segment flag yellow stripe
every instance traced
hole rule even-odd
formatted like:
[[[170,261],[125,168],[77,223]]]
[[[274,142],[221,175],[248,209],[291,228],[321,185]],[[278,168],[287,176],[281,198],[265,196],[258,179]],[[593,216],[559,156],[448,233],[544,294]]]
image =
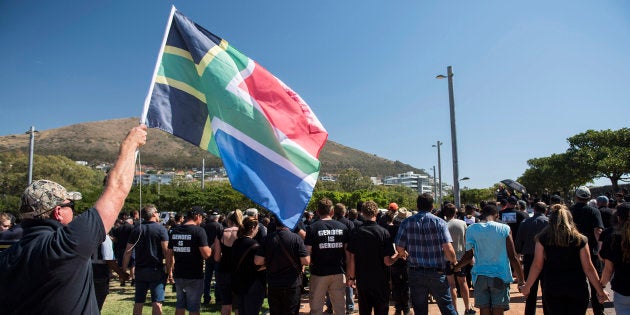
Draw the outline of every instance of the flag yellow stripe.
[[[176,47],[167,45],[166,47],[165,45],[164,53],[165,53],[176,55],[182,57],[194,62],[192,57],[189,51]]]
[[[207,104],[206,98],[205,94],[199,91],[193,87],[188,84],[184,82],[158,75],[155,81],[156,83],[165,84],[173,87],[183,91],[195,97],[205,104]]]
[[[204,128],[204,131],[200,140],[199,147],[205,150],[208,150],[208,148],[210,141],[212,137],[212,130],[210,118],[208,115]]]
[[[223,40],[222,40],[219,45],[213,46],[200,61],[199,64],[196,65],[198,74],[200,76],[202,76],[207,67],[213,60],[218,54],[226,50],[228,46],[228,45],[227,41]]]

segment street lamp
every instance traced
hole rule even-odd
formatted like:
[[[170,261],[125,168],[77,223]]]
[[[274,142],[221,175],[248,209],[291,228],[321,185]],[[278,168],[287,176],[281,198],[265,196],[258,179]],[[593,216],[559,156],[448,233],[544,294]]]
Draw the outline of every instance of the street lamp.
[[[454,200],[456,207],[460,207],[460,199],[458,165],[457,143],[456,136],[456,131],[455,108],[454,102],[453,83],[453,76],[452,67],[448,65],[447,70],[447,76],[441,75],[436,76],[437,79],[441,79],[448,78],[449,103],[450,107],[451,138],[452,148],[453,177],[454,182],[453,187]]]
[[[30,138],[29,159],[28,180],[28,184],[29,186],[32,182],[33,166],[34,146],[34,141],[35,133],[40,132],[36,130],[34,126],[30,126],[32,127],[26,132],[26,134],[30,134]]]
[[[433,184],[434,192],[434,196],[437,196],[437,191],[436,174],[436,169],[435,165],[432,166],[433,174]]]
[[[431,146],[437,148],[438,160],[439,187],[439,191],[438,204],[440,204],[441,206],[442,200],[442,186],[441,167],[441,158],[440,147],[443,143],[441,141],[437,141],[436,144]]]

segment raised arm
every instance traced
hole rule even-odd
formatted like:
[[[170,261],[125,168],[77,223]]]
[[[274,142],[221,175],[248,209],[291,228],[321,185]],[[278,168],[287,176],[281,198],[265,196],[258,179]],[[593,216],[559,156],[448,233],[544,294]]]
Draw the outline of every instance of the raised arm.
[[[94,205],[102,220],[106,234],[114,224],[117,217],[131,188],[135,169],[136,150],[146,143],[147,128],[146,125],[140,125],[131,129],[121,144],[118,157],[114,167],[110,170],[104,190],[102,194]]]

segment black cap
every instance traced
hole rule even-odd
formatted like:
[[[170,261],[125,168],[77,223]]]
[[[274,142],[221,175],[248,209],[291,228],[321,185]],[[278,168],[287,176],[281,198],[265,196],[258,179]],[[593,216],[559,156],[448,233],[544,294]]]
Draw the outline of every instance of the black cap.
[[[190,218],[195,215],[200,215],[205,217],[205,213],[202,207],[200,206],[194,206],[188,211],[187,216],[189,218]]]

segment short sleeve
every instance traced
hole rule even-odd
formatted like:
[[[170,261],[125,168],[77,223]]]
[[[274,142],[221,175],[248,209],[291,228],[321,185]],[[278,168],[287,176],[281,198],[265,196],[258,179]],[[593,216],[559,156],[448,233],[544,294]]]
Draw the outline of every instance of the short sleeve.
[[[169,237],[167,229],[163,227],[160,224],[160,241],[165,242],[165,241],[169,241]]]
[[[198,228],[200,229],[196,229],[198,233],[199,245],[199,247],[203,247],[208,246],[208,240],[207,236],[205,232],[202,228]],[[169,245],[170,247],[170,244]]]
[[[76,217],[63,229],[65,235],[57,239],[63,245],[68,245],[73,247],[77,254],[83,257],[91,257],[94,250],[105,240],[105,233],[103,223],[100,216],[95,208],[92,208]]]

